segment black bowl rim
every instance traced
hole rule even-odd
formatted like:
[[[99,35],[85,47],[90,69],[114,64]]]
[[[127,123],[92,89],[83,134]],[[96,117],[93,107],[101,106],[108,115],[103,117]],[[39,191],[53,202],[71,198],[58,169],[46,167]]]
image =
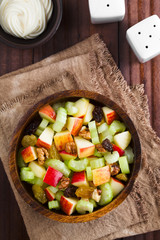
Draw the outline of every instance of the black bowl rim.
[[[131,191],[133,187],[135,181],[138,175],[141,165],[141,146],[139,137],[136,129],[132,121],[126,112],[116,103],[103,95],[98,93],[85,90],[65,90],[67,91],[62,91],[51,95],[41,100],[27,111],[27,112],[20,120],[14,132],[10,147],[9,158],[9,167],[12,180],[18,192],[25,202],[31,206],[34,210],[51,219],[61,222],[71,223],[84,222],[94,220],[105,215],[117,207],[124,201]],[[47,209],[29,194],[23,185],[19,177],[17,164],[16,163],[16,159],[18,143],[22,133],[25,128],[30,121],[32,117],[34,117],[36,113],[33,114],[34,110],[38,111],[42,106],[47,104],[50,102],[56,102],[64,99],[71,98],[75,98],[85,97],[98,102],[102,104],[104,101],[109,102],[108,106],[114,104],[116,108],[120,110],[127,118],[127,121],[123,121],[126,123],[129,122],[131,128],[135,131],[136,139],[137,140],[134,144],[136,149],[134,166],[129,180],[122,192],[107,205],[104,206],[99,209],[94,211],[91,213],[83,215],[72,215],[68,216],[64,214],[57,213]],[[15,165],[11,165],[11,161],[14,156]],[[98,99],[94,99],[93,93]],[[68,97],[67,98],[68,94],[74,94]],[[18,132],[18,137],[14,135]],[[24,123],[24,127],[18,127],[23,125]],[[13,177],[18,177],[18,180]],[[121,197],[123,193],[123,198]],[[100,216],[96,216],[100,214]]]
[[[36,37],[38,38],[35,38],[37,41],[33,43],[32,42],[28,43],[27,42],[27,40],[23,40],[27,43],[18,43],[11,41],[8,39],[7,39],[1,35],[0,36],[0,41],[6,45],[7,45],[14,48],[21,49],[29,49],[37,47],[44,44],[50,40],[55,34],[59,27],[62,19],[63,9],[63,7],[62,0],[57,0],[59,1],[59,5],[57,17],[55,22],[53,26],[54,29],[50,29],[52,30],[43,38],[39,40],[38,39],[39,36]],[[6,35],[10,35],[8,34],[5,32]],[[2,29],[1,27],[2,31],[5,31]]]

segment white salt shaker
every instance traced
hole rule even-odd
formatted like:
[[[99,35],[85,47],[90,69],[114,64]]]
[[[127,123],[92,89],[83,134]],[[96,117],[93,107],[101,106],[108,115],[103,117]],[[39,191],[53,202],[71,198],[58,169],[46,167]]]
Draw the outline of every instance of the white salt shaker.
[[[132,49],[139,60],[139,61],[143,63],[148,61],[160,54],[160,19],[157,15],[153,15],[149,17],[138,23],[127,30],[126,37]]]
[[[91,22],[94,24],[98,24],[112,22],[122,21],[125,15],[125,0],[88,0],[89,2],[89,7],[91,19]]]

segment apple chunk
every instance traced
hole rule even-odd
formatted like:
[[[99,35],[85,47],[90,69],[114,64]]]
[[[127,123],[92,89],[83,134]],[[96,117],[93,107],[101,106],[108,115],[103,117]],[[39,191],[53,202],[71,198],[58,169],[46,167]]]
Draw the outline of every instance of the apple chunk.
[[[118,119],[118,116],[115,111],[107,107],[103,107],[102,109],[104,114],[105,119],[108,125],[110,125],[113,121]]]
[[[83,158],[94,155],[95,147],[95,145],[89,141],[83,138],[79,137],[75,137],[75,141],[77,148],[78,156],[79,158]]]
[[[31,146],[28,147],[23,150],[22,150],[21,154],[25,163],[27,163],[33,161],[37,159],[37,155],[36,148]]]
[[[46,170],[44,166],[39,165],[37,161],[32,161],[34,162],[29,163],[28,167],[31,169],[35,176],[40,178],[43,179],[46,173]]]
[[[128,146],[130,143],[131,139],[131,135],[129,131],[126,131],[115,135],[114,137],[114,141],[117,146],[123,150],[125,150]]]
[[[56,114],[54,110],[50,105],[47,105],[43,107],[39,110],[39,113],[41,117],[42,118],[47,119],[49,122],[54,123],[56,119]]]
[[[78,200],[74,198],[69,198],[62,196],[61,195],[60,204],[62,209],[67,215],[71,215],[76,209],[76,205],[78,202]]]
[[[65,152],[67,151],[62,151],[58,153],[60,154],[60,155],[64,161],[67,160],[76,159],[77,158],[77,154],[72,154]]]
[[[44,178],[43,181],[44,182],[51,186],[56,187],[61,178],[62,178],[63,174],[57,170],[49,166],[46,173]]]
[[[120,157],[124,155],[125,151],[120,148],[114,144],[112,142],[113,151],[117,151],[118,152]]]
[[[124,184],[117,180],[113,178],[111,178],[110,184],[112,189],[113,195],[113,197],[117,196],[124,188],[125,187]]]
[[[92,170],[93,176],[93,182],[95,186],[97,186],[102,185],[102,184],[110,181],[110,175],[111,177],[110,168],[109,166],[106,166],[104,167]]]
[[[86,114],[85,115],[83,120],[83,124],[86,125],[92,120],[93,116],[92,112],[93,112],[95,106],[93,104],[89,103]]]
[[[54,139],[55,144],[58,151],[62,151],[66,149],[65,148],[66,143],[71,142],[73,142],[73,139],[71,133],[67,130],[65,131],[61,131],[63,132],[57,133],[55,134]]]
[[[85,186],[89,186],[88,181],[87,182],[85,171],[81,171],[83,172],[74,172],[73,175],[72,179],[71,184],[78,187]]]
[[[46,196],[48,200],[49,201],[53,201],[55,198],[55,193],[52,192],[50,187],[53,187],[51,186],[47,187],[45,190]]]
[[[76,136],[79,132],[81,128],[83,123],[83,119],[75,117],[68,117],[67,124],[66,128],[67,126],[67,128],[73,136]]]
[[[85,115],[86,114],[89,103],[89,100],[84,98],[82,98],[80,99],[75,102],[75,106],[78,110],[78,111],[75,115],[74,113],[74,117],[76,117],[83,118]]]
[[[51,128],[47,127],[41,134],[38,139],[36,145],[39,147],[43,147],[47,149],[50,149],[52,144],[54,133],[54,132]]]

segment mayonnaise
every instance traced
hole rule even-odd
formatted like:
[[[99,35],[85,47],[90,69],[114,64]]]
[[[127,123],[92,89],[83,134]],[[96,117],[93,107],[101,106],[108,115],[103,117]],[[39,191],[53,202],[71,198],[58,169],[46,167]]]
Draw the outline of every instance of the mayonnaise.
[[[53,4],[52,0],[2,0],[0,6],[0,24],[4,31],[16,37],[27,39],[32,39],[36,37],[42,33],[44,31],[51,16],[53,11]]]

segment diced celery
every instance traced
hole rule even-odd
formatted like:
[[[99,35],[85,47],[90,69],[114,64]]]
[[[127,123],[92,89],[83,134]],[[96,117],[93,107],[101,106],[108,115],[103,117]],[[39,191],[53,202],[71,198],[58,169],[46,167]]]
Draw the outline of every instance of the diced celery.
[[[20,177],[21,181],[27,181],[27,182],[34,179],[34,173],[31,171],[25,170],[22,168],[20,172]]]
[[[64,164],[65,163],[59,160],[49,159],[45,161],[45,165],[46,167],[50,166],[55,169],[59,171],[65,175],[67,177],[69,176],[71,172],[69,168]]]
[[[115,134],[120,132],[124,132],[126,128],[125,124],[117,120],[114,120],[109,127],[109,132],[111,135],[115,135]]]
[[[127,160],[127,157],[126,156],[122,156],[124,157],[120,157],[119,160],[118,158],[120,167],[122,173],[127,174],[131,173],[130,172],[129,164]]]
[[[80,172],[85,170],[89,162],[87,158],[85,158],[81,160],[75,160],[71,159],[68,164],[69,169],[70,169],[75,172]]]
[[[71,160],[64,160],[65,165],[68,167],[69,161]]]
[[[56,193],[55,199],[56,197],[57,201],[60,201],[62,195],[63,197],[64,193],[64,192],[60,190]]]
[[[50,209],[54,209],[59,210],[60,208],[60,203],[56,200],[52,200],[54,201],[49,201],[48,204],[48,208]]]
[[[91,121],[91,123],[90,121],[88,125],[89,129],[89,130],[91,134],[92,143],[95,144],[99,144],[100,143],[98,134],[95,121]]]
[[[39,126],[38,125],[38,129],[43,130],[46,128],[49,122],[47,119],[42,119],[42,120]]]
[[[65,102],[56,102],[58,103],[54,103],[52,106],[52,107],[55,111],[56,113],[60,107],[65,107]]]
[[[76,209],[79,214],[86,214],[86,212],[90,212],[89,213],[93,212],[93,205],[90,201],[82,200],[83,199],[79,200],[76,206]]]
[[[53,130],[53,123],[51,123],[47,126]]]
[[[119,153],[116,151],[112,152],[114,153],[108,152],[104,155],[105,161],[106,159],[107,164],[111,164],[117,162],[119,158]]]
[[[22,156],[21,153],[24,148],[20,148],[18,152],[17,159],[17,163],[19,168],[22,168],[27,166],[27,165],[24,161]]]
[[[129,145],[125,150],[125,156],[127,156],[128,163],[131,164],[134,162],[134,155],[133,150]]]
[[[108,130],[103,131],[105,132],[100,133],[100,136],[99,137],[101,144],[106,138],[110,140],[110,142],[113,142],[113,137],[109,132]]]
[[[57,132],[60,132],[66,123],[67,117],[67,110],[66,112],[65,108],[60,107],[57,112],[57,115],[56,120],[53,126],[53,130]]]
[[[24,167],[20,169],[22,170],[20,171],[32,171],[30,167]]]
[[[53,186],[49,186],[47,189],[51,190],[52,193],[57,193],[59,189],[58,190],[58,186],[54,187]]]
[[[86,173],[88,182],[89,181],[93,181],[93,176],[91,167],[86,167]]]
[[[98,132],[99,134],[107,130],[108,130],[108,126],[107,123],[105,123],[101,124],[98,128]]]
[[[97,207],[97,204],[95,200],[91,199],[88,200],[93,204],[94,209],[95,208]]]
[[[99,152],[98,151],[95,147],[95,149],[94,156],[98,157],[102,157],[102,154]]]
[[[102,192],[101,194],[101,198],[99,202],[97,203],[102,206],[107,204],[111,202],[113,198],[113,194],[112,189],[110,183],[105,183],[101,185],[100,188]]]
[[[92,170],[95,169],[100,168],[105,166],[105,162],[104,158],[98,158],[98,159],[90,161],[90,165]]]
[[[34,179],[27,182],[29,182],[29,183],[34,185],[34,184],[38,185],[42,187],[43,185],[43,179],[38,177],[34,176]]]
[[[77,113],[78,112],[78,108],[74,106],[74,103],[72,102],[66,102],[65,107],[67,111],[68,115],[73,115]]]
[[[43,131],[41,129],[37,129],[35,133],[38,137],[39,136],[41,135]]]

